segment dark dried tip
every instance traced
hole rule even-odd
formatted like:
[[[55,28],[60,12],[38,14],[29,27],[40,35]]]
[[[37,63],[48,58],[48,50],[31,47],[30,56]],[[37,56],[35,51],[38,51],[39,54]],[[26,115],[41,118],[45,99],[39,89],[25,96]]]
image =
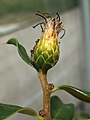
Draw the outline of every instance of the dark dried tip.
[[[39,25],[41,25],[45,23],[41,22],[33,26],[32,27],[34,28],[38,26]]]
[[[60,17],[59,13],[56,13],[57,17],[57,20],[58,18],[60,22]]]
[[[34,42],[36,42],[36,44],[33,48],[33,50],[30,50],[31,54],[31,57],[33,57],[35,47],[39,41],[41,39],[36,39],[38,40]]]
[[[48,86],[49,90],[51,90],[55,87],[54,86],[53,84],[49,84]]]
[[[34,50],[30,50],[31,54],[35,53],[34,52]]]
[[[45,15],[39,11],[37,9],[36,15],[40,16],[41,17],[47,22],[47,19]]]
[[[66,32],[65,29],[61,29],[63,32],[62,36],[59,38],[62,39],[63,38]]]
[[[31,54],[31,58],[32,56],[33,58],[34,50],[30,50]]]
[[[37,45],[37,43],[38,43],[40,39],[38,39],[35,41]]]
[[[45,111],[44,110],[40,110],[39,113],[40,116],[43,117],[45,116]]]

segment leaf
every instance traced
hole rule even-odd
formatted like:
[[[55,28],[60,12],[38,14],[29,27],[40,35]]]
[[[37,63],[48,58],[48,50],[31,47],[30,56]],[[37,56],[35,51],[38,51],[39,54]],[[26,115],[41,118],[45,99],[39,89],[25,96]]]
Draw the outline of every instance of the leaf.
[[[67,85],[63,85],[58,87],[57,87],[51,90],[51,92],[54,92],[58,90],[64,90],[72,95],[80,100],[84,101],[88,103],[90,103],[90,92],[83,90],[81,90],[75,87]]]
[[[75,119],[78,120],[90,120],[90,114],[82,112],[83,113],[78,113],[75,115]]]
[[[7,44],[11,44],[16,46],[18,50],[18,52],[21,58],[29,65],[33,67],[37,70],[37,69],[34,64],[34,63],[29,57],[24,47],[20,44],[19,43],[16,38],[12,38],[8,40],[7,43]]]
[[[59,99],[60,98],[56,96],[52,96],[51,99],[51,119],[54,120],[72,120],[74,115],[75,108],[73,104],[65,104]]]
[[[29,108],[25,108],[18,106],[14,105],[4,104],[0,103],[0,120],[3,120],[9,117],[15,113],[20,113],[29,115],[34,117],[38,119],[39,120],[44,120],[44,118],[38,115],[33,109]]]

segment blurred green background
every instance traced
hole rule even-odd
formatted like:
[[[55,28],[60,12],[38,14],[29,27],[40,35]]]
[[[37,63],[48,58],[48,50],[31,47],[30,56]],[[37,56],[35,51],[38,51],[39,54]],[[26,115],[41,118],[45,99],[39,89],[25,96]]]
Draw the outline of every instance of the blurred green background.
[[[43,12],[43,11],[47,12],[45,11],[52,13],[52,14],[56,12],[63,12],[72,8],[78,5],[78,0],[0,0],[0,24],[3,24],[13,22],[18,22],[28,19],[32,18],[29,16],[34,15],[31,13],[35,13],[37,9],[38,10],[39,10]],[[31,17],[33,18],[35,17]],[[32,19],[31,20],[32,22]]]

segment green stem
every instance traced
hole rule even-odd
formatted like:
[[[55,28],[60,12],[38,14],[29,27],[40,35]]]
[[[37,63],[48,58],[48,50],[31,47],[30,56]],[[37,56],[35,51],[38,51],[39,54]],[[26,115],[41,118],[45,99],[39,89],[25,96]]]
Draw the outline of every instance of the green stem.
[[[41,71],[40,71],[38,75],[40,80],[43,92],[43,106],[44,116],[45,120],[51,120],[50,109],[50,98],[51,90],[49,89],[49,85],[47,81],[47,74],[46,74]]]

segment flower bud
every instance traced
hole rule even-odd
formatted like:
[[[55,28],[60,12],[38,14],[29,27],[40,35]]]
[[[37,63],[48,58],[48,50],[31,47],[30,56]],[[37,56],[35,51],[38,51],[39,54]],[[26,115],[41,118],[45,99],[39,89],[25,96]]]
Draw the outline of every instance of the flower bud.
[[[59,58],[59,52],[60,52],[59,48],[58,35],[59,33],[62,29],[62,22],[60,22],[60,18],[59,15],[57,14],[58,16],[55,18],[51,18],[50,15],[45,13],[45,14],[38,11],[36,14],[37,15],[38,15],[44,18],[45,21],[36,25],[36,26],[33,26],[36,27],[38,25],[40,24],[42,29],[43,33],[42,37],[37,41],[36,40],[36,45],[34,46],[32,51],[31,52],[31,56],[33,61],[35,65],[39,72],[40,71],[41,71],[45,73],[56,64]]]

